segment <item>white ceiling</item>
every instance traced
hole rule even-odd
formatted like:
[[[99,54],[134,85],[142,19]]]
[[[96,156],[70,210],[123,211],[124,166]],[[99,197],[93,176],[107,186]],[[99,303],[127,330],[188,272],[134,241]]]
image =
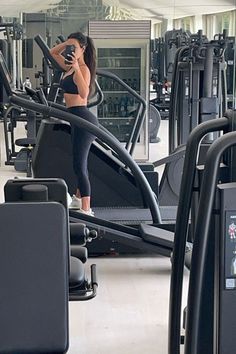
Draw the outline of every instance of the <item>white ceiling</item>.
[[[183,17],[187,16],[196,15],[208,14],[227,11],[234,9],[236,9],[236,0],[104,0],[103,2],[107,4],[112,4],[121,8],[125,8],[132,9],[132,12],[136,13],[139,18],[147,18],[155,20],[156,19],[168,18],[170,19]]]
[[[215,13],[236,9],[236,0],[103,0],[104,5],[113,5],[119,8],[126,8],[133,11],[132,12],[138,19],[151,19],[156,20],[164,18],[176,18],[193,15]],[[17,16],[21,12],[35,12],[53,7],[61,1],[59,0],[0,0],[0,16],[10,17],[13,16]]]

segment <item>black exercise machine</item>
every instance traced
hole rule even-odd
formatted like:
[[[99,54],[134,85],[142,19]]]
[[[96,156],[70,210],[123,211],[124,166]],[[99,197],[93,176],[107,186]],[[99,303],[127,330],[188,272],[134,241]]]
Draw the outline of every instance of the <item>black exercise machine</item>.
[[[156,93],[156,97],[150,100],[151,105],[153,105],[160,113],[161,118],[165,119],[169,117],[170,95],[170,90],[168,90],[168,86],[171,85],[174,68],[175,55],[178,47],[189,44],[190,33],[186,32],[181,29],[173,29],[165,32],[165,36],[157,38],[151,40],[151,80],[153,84],[153,89],[152,93]]]
[[[98,141],[92,146],[89,157],[89,169],[92,188],[92,207],[101,208],[113,208],[113,212],[108,211],[110,215],[119,214],[117,220],[126,220],[126,212],[121,215],[121,207],[134,208],[146,207],[143,204],[143,198],[131,175],[122,162],[120,162],[115,153],[105,145]],[[70,129],[70,125],[57,121],[48,119],[42,121],[38,134],[36,147],[33,156],[33,165],[34,175],[38,177],[54,177],[58,176],[66,180],[70,194],[76,189],[76,178],[72,166],[72,157],[71,148]],[[139,137],[140,131],[143,123],[146,110],[146,103],[140,95],[114,74],[103,70],[98,70],[96,75],[105,77],[116,82],[131,94],[138,103],[135,120],[129,138],[126,143],[126,149],[132,155]],[[158,179],[157,174],[151,165],[142,164],[143,170],[151,185],[154,192],[158,195]],[[45,55],[57,69],[58,65],[51,56],[48,48],[41,36],[36,36],[35,39]],[[50,103],[55,108],[66,111],[65,107]],[[51,165],[45,161],[46,154],[51,162]],[[150,220],[150,214],[145,210],[147,220]],[[138,220],[143,220],[140,209]],[[108,133],[108,131],[101,126],[99,127]],[[94,105],[92,101],[89,106]],[[59,155],[55,152],[60,151]],[[57,159],[60,156],[60,161]]]
[[[169,156],[153,163],[155,167],[165,164],[165,167],[160,184],[159,201],[161,206],[178,205],[179,192],[185,152],[185,148],[190,132],[199,124],[208,120],[214,119],[222,116],[226,110],[227,95],[226,84],[226,65],[224,57],[224,52],[227,41],[226,32],[209,42],[200,30],[197,35],[193,35],[189,37],[190,43],[177,49],[172,80],[171,99],[169,121]],[[210,145],[217,135],[217,133],[206,136],[201,147],[198,158],[198,163],[203,165],[206,152]]]
[[[227,42],[225,52],[225,58],[227,65],[226,75],[227,87],[227,104],[228,108],[233,108],[234,95],[233,95],[236,84],[236,79],[235,70],[234,66],[236,58],[236,41],[235,37],[231,36],[232,37],[228,36],[227,38]]]
[[[70,296],[70,300],[86,300],[92,298],[96,295],[96,289],[86,281],[83,265],[81,264],[87,262],[87,249],[84,247],[88,241],[91,241],[98,236],[94,230],[89,231],[85,225],[80,223],[69,224],[67,201],[67,186],[63,180],[55,179],[14,179],[7,182],[4,188],[5,201],[8,203],[34,202],[38,203],[43,202],[43,203],[52,202],[59,203],[66,209],[66,216],[65,220],[68,230],[68,235],[70,243],[69,251],[71,256],[71,264],[69,282]],[[94,264],[91,269],[91,277],[92,281],[91,284],[96,283],[92,280],[96,278],[96,268]],[[30,213],[29,216],[29,226],[30,224]],[[72,243],[73,240],[74,246]]]
[[[22,172],[26,172],[27,177],[32,177],[31,160],[32,162],[32,151],[36,143],[36,114],[33,112],[26,112],[16,107],[9,105],[7,109],[5,110],[3,118],[4,128],[5,144],[6,154],[6,158],[5,165],[13,165],[16,171]],[[15,139],[14,131],[20,121],[26,123],[26,137],[22,138]],[[21,147],[19,151],[16,151],[16,146]]]
[[[0,298],[1,317],[0,322],[1,331],[0,352],[5,353],[24,353],[28,352],[53,353],[66,353],[69,345],[68,324],[68,301],[80,301],[92,299],[96,294],[97,285],[95,264],[91,265],[91,284],[87,281],[82,260],[77,256],[69,256],[72,252],[69,243],[69,232],[67,202],[67,188],[63,180],[45,180],[26,179],[26,180],[15,179],[7,182],[4,189],[6,202],[0,205],[0,262],[1,266],[0,277],[2,288]],[[83,227],[77,227],[77,237],[86,242]]]
[[[30,202],[17,202],[0,204],[0,264],[1,294],[0,309],[1,313],[0,322],[0,352],[7,353],[39,352],[44,353],[65,353],[68,347],[68,237],[65,225],[65,211],[63,206],[53,202],[40,203]],[[34,227],[30,227],[30,221]]]
[[[192,129],[202,122],[223,115],[227,109],[226,66],[224,56],[227,40],[226,31],[218,35],[215,40],[210,41],[202,35],[202,31],[198,31],[197,35],[190,37],[191,41],[188,45],[178,48],[174,64],[171,92],[169,123],[169,153],[172,153],[176,147],[186,143]]]
[[[70,211],[72,221],[80,220],[90,227],[99,231],[99,239],[103,239],[107,241],[105,246],[99,241],[95,240],[97,249],[92,247],[91,253],[100,254],[109,253],[111,249],[118,248],[120,243],[128,247],[128,253],[133,249],[163,254],[170,257],[173,245],[173,233],[168,231],[171,225],[161,223],[160,212],[154,194],[142,172],[130,155],[112,135],[104,130],[94,126],[76,116],[70,114],[54,103],[50,103],[50,105],[39,97],[40,104],[36,103],[32,100],[25,99],[12,90],[7,78],[0,56],[0,73],[12,104],[22,107],[27,110],[31,110],[39,113],[45,116],[55,117],[71,123],[76,124],[83,129],[87,129],[101,140],[115,152],[113,159],[119,159],[120,166],[126,166],[124,172],[117,170],[117,175],[121,178],[125,178],[138,191],[138,194],[146,207],[145,216],[151,225],[147,225],[143,220],[143,208],[133,206],[126,208],[112,208],[109,215],[105,209],[106,217],[104,221],[104,211],[97,209],[95,218],[90,218],[76,211]],[[135,225],[119,225],[127,216],[130,224],[130,217],[134,219]],[[49,159],[48,152],[47,154],[46,154],[51,163],[54,161]],[[126,197],[129,198],[130,188]],[[169,207],[164,210],[170,212]],[[105,198],[108,196],[104,193]],[[60,109],[52,107],[59,107]],[[109,219],[114,221],[113,223]]]
[[[230,353],[234,350],[234,336],[231,330],[235,325],[234,307],[235,295],[235,276],[232,272],[234,263],[235,239],[234,220],[235,210],[234,193],[235,183],[229,183],[235,180],[234,154],[236,149],[228,150],[222,160],[222,155],[225,150],[235,144],[235,131],[236,111],[227,112],[227,117],[203,123],[193,130],[187,145],[176,224],[174,247],[172,261],[172,270],[170,294],[169,331],[169,353],[179,354],[181,341],[180,328],[183,271],[188,225],[186,221],[190,213],[192,201],[192,188],[195,187],[198,201],[197,217],[193,221],[193,252],[192,256],[188,302],[185,326],[186,331],[185,346],[185,354],[207,353],[211,354]],[[195,162],[200,142],[205,135],[216,131],[223,131],[225,134],[214,142],[207,153],[204,172],[201,167],[196,175],[196,169]],[[222,184],[218,185],[216,195],[215,190],[218,180]],[[219,161],[223,162],[219,169]]]
[[[36,143],[36,126],[37,118],[35,112],[26,112],[18,107],[12,106],[9,102],[7,106],[3,110],[3,116],[4,132],[5,144],[6,158],[5,165],[13,165],[17,171],[26,172],[28,178],[32,176],[31,166],[32,156],[32,151]],[[15,135],[14,132],[18,122],[24,122],[26,126],[26,137],[22,138],[15,139]],[[8,79],[9,85],[11,88],[13,85],[13,83],[11,75],[7,67],[6,61],[4,57],[1,52],[1,64],[6,75]],[[26,98],[30,98],[25,91],[19,90],[14,90],[22,95],[24,94]],[[3,85],[4,89],[8,97],[9,92],[7,92],[4,83]],[[16,145],[21,147],[20,151],[16,151]]]
[[[103,218],[107,213],[118,222],[131,223],[142,221],[151,222],[150,215],[147,210],[140,211],[146,208],[145,203],[138,187],[125,167],[117,158],[115,152],[98,141],[92,145],[89,157],[89,169],[92,188],[92,207],[99,208],[98,212]],[[70,126],[58,121],[44,120],[41,125],[38,136],[38,141],[33,158],[33,167],[35,176],[40,177],[49,177],[58,176],[66,180],[71,194],[75,190],[76,184],[76,179],[72,167],[72,159],[70,133]],[[142,163],[140,166],[149,182],[160,203],[163,207],[161,210],[162,218],[169,223],[175,221],[177,200],[179,184],[174,181],[175,177],[181,169],[184,153],[171,155],[169,158],[151,163]],[[131,133],[126,145],[128,152],[132,155],[136,145],[144,118],[146,107],[146,103],[141,96],[134,91],[117,76],[104,70],[98,70],[96,74],[106,77],[115,82],[129,92],[139,103],[138,113]],[[34,38],[46,57],[54,65],[55,60],[50,55],[49,49],[40,35]],[[159,165],[167,164],[166,168],[170,170],[169,175],[165,174],[159,186],[158,184],[158,175],[154,168]],[[126,209],[135,208],[136,221],[127,217],[130,210],[123,211],[124,206]],[[54,162],[50,164],[45,161],[45,156],[51,154],[49,160]],[[62,107],[51,104],[55,108],[64,109]],[[61,165],[65,166],[63,172]],[[60,161],[56,158],[60,155]],[[57,62],[54,66],[58,68]],[[152,106],[151,110],[156,108]],[[57,154],[58,150],[61,154]]]
[[[46,115],[49,114],[54,117],[65,120],[67,120],[83,129],[86,129],[112,147],[116,152],[125,165],[129,167],[136,179],[142,193],[146,199],[147,206],[149,206],[154,223],[159,224],[161,220],[159,209],[154,195],[145,177],[140,169],[128,153],[111,135],[106,133],[90,123],[80,119],[76,116],[51,107],[36,103],[17,96],[12,96],[10,99],[12,103],[20,106],[24,106],[24,108],[40,112]],[[112,237],[109,235],[113,234],[118,238],[120,242],[128,243],[134,247],[160,253],[166,255],[170,255],[172,244],[172,233],[146,224],[140,224],[138,229],[116,224],[108,221],[102,220],[96,217],[90,217],[75,211],[70,211],[70,215],[72,215],[74,219],[86,221],[86,226],[89,219],[89,224],[94,226],[94,228],[100,229],[104,232],[110,233],[106,237]]]
[[[233,132],[221,137],[213,144],[207,156],[199,203],[199,210],[194,238],[194,244],[191,267],[187,312],[186,329],[185,354],[196,354],[200,352],[206,352],[210,354],[229,354],[234,351],[236,342],[234,337],[236,296],[235,269],[235,192],[236,185],[235,182],[218,184],[218,173],[221,156],[227,149],[235,145],[236,139],[236,133]],[[207,318],[207,326],[203,327]],[[218,215],[216,214],[214,209],[218,210]],[[214,202],[215,192],[216,194],[216,201]]]
[[[145,196],[147,205],[149,207],[154,223],[159,224],[161,219],[157,203],[154,195],[146,179],[140,169],[129,154],[111,135],[89,123],[83,120],[81,120],[76,116],[43,104],[39,104],[27,99],[18,96],[12,91],[10,86],[4,73],[4,69],[1,65],[1,59],[0,62],[0,72],[9,92],[10,100],[12,104],[23,107],[27,110],[37,111],[38,112],[45,115],[49,115],[60,119],[67,120],[83,129],[88,129],[92,134],[96,135],[113,149],[119,156],[125,165],[129,167],[135,177],[142,193]],[[87,216],[77,212],[74,212],[72,221],[79,220],[87,221],[89,219],[89,224],[95,225],[92,227],[99,230],[101,229],[103,233],[103,237],[111,238],[112,234],[120,242],[139,249],[151,251],[156,253],[160,253],[167,256],[171,254],[173,239],[172,241],[173,234],[172,233],[150,225],[140,224],[138,229],[129,227],[98,219],[98,218],[87,218]]]

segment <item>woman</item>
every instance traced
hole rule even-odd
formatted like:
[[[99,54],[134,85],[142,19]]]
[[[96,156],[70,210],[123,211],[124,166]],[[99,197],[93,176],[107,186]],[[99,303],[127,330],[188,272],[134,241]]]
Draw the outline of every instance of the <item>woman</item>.
[[[64,97],[66,106],[69,112],[78,116],[98,126],[97,118],[91,113],[87,107],[87,101],[89,96],[94,90],[96,70],[96,55],[93,40],[80,32],[69,34],[67,41],[53,47],[50,51],[51,54],[62,68],[66,71],[60,85],[64,91]],[[77,177],[77,189],[75,194],[69,207],[78,209],[82,212],[89,215],[93,215],[90,205],[91,188],[88,174],[87,163],[89,151],[92,143],[95,137],[85,130],[81,129],[76,126],[72,126],[73,165],[75,173]],[[66,65],[63,53],[68,45],[73,45],[75,49],[70,56],[70,60]]]

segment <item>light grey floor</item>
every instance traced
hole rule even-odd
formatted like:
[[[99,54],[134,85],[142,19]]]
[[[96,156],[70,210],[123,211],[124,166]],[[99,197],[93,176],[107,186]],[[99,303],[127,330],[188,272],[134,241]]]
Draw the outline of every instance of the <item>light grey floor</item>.
[[[169,287],[171,267],[170,259],[159,256],[151,257],[133,257],[95,258],[89,260],[87,267],[92,263],[97,263],[99,284],[98,294],[96,298],[88,302],[80,302],[70,303],[70,347],[68,354],[167,354],[167,346],[168,311]],[[2,123],[0,123],[0,153],[1,157],[0,174],[0,202],[3,202],[3,186],[8,179],[17,176],[24,176],[24,174],[16,173],[13,168],[4,165],[5,155]],[[150,159],[153,161],[167,154],[167,121],[162,121],[160,131],[161,143],[150,145]],[[186,272],[184,281],[185,289],[183,304],[186,304],[186,291],[188,279],[188,273]],[[20,127],[22,133],[24,129]]]

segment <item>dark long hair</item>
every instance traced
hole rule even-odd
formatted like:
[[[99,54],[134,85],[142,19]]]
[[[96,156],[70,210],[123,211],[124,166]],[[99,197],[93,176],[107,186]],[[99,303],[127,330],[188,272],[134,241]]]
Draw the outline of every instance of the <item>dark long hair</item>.
[[[94,93],[95,89],[96,66],[96,53],[93,41],[91,38],[85,35],[81,32],[77,32],[70,34],[67,39],[75,39],[79,41],[81,47],[85,47],[84,56],[84,60],[90,71],[91,78],[90,81],[89,94],[90,96]]]

